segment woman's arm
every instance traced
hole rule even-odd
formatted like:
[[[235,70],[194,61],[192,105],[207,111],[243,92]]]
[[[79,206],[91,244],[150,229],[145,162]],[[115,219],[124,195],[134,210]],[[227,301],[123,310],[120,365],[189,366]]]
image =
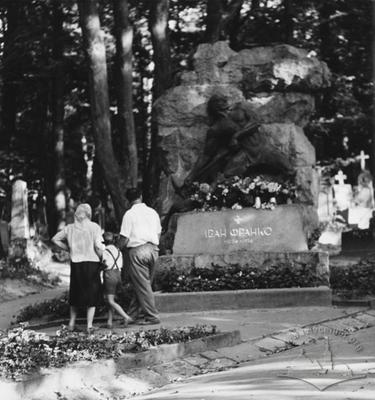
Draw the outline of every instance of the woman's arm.
[[[57,232],[55,236],[51,239],[52,242],[60,248],[66,251],[69,251],[69,248],[67,244],[66,238],[67,238],[65,229],[60,230],[62,231]]]
[[[101,229],[99,225],[97,225],[94,235],[94,247],[95,251],[99,258],[102,258],[105,247],[103,243],[103,239]]]

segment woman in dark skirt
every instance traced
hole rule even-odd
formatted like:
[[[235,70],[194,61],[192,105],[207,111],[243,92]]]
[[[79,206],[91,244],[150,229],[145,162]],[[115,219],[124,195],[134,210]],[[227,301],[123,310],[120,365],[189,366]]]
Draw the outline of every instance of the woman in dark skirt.
[[[70,288],[69,295],[70,313],[69,330],[74,331],[78,307],[85,307],[87,310],[87,333],[93,333],[93,321],[95,313],[95,307],[101,303],[102,297],[102,289],[100,275],[100,261],[104,248],[102,241],[102,237],[101,228],[95,223],[91,221],[91,207],[87,204],[81,204],[76,208],[74,223],[70,224],[66,226],[51,239],[54,243],[65,250],[69,251],[71,260]]]

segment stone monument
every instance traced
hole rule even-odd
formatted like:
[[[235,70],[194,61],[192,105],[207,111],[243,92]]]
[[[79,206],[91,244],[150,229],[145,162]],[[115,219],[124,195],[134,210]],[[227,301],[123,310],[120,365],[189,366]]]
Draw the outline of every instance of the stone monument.
[[[27,242],[30,237],[29,215],[28,208],[28,194],[26,181],[18,180],[14,182],[12,188],[11,211],[10,234],[11,239],[9,247],[9,257],[22,257],[26,255]]]
[[[29,216],[28,207],[28,194],[26,181],[18,180],[13,184],[12,191],[12,198],[11,221],[11,240],[18,239],[25,239],[25,240],[30,238]]]
[[[194,213],[183,213],[178,220],[178,228],[174,242],[173,253],[182,255],[197,254],[228,254],[235,251],[244,250],[263,252],[270,251],[281,251],[290,252],[307,251],[307,242],[304,234],[301,215],[296,207],[285,205],[276,207],[274,211],[264,210],[257,210],[253,208],[247,208],[239,210],[228,210],[216,212]],[[286,227],[293,227],[293,229],[286,229]]]
[[[226,42],[199,45],[193,57],[193,70],[181,73],[179,85],[170,89],[155,102],[155,114],[158,127],[162,172],[159,196],[159,211],[165,216],[174,204],[179,201],[184,188],[191,180],[214,182],[224,176],[247,176],[266,172],[268,176],[291,177],[299,189],[297,202],[303,206],[303,222],[305,231],[312,232],[318,225],[317,209],[319,188],[319,179],[315,166],[315,151],[302,130],[314,111],[314,94],[330,85],[330,73],[325,63],[309,55],[307,51],[284,45],[246,49],[236,52],[230,49]]]
[[[156,101],[154,106],[159,138],[162,171],[159,195],[159,210],[163,217],[179,210],[176,204],[182,204],[180,210],[189,211],[189,202],[182,203],[187,197],[189,184],[194,181],[214,185],[230,177],[252,178],[262,174],[270,181],[291,180],[297,188],[296,204],[277,205],[274,211],[250,208],[209,212],[191,212],[175,215],[166,227],[174,235],[168,250],[173,253],[159,257],[159,270],[174,268],[180,271],[188,271],[192,268],[209,268],[213,265],[225,266],[234,264],[245,267],[267,268],[272,265],[288,264],[291,269],[308,264],[324,284],[328,284],[329,273],[327,255],[319,252],[309,252],[306,238],[318,225],[319,176],[315,166],[315,149],[302,131],[315,110],[314,93],[330,86],[330,73],[325,63],[309,56],[307,51],[287,45],[254,48],[233,52],[226,42],[199,45],[193,57],[193,70],[181,73],[179,85],[170,89]]]

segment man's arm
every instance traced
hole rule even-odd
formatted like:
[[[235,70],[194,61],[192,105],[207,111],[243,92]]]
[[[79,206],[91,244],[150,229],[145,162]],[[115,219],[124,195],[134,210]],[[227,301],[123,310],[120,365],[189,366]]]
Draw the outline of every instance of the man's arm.
[[[129,212],[126,212],[122,220],[122,222],[120,230],[120,234],[118,243],[118,247],[119,247],[121,251],[124,251],[128,244],[131,231],[131,225],[132,227],[131,218],[128,213]]]
[[[129,241],[129,238],[125,237],[120,234],[118,244],[119,249],[122,251],[124,251],[126,248]]]

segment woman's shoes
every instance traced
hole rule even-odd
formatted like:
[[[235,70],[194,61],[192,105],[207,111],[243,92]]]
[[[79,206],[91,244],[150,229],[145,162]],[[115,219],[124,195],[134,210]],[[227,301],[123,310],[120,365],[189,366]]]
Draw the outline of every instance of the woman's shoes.
[[[68,332],[77,333],[75,332],[80,332],[82,331],[78,328],[74,326],[68,326],[67,329]]]
[[[88,335],[91,335],[95,333],[98,329],[97,327],[88,327],[86,331]]]
[[[131,324],[134,324],[135,322],[133,318],[129,317],[130,318],[124,318],[123,323],[122,321],[122,326],[123,324],[125,328],[126,327]]]

